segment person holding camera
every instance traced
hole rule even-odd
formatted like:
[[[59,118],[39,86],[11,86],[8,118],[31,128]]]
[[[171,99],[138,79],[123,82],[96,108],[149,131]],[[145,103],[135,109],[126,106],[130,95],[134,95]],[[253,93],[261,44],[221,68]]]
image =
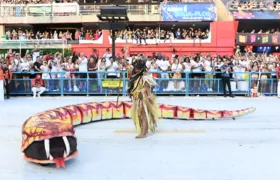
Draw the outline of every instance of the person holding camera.
[[[230,82],[230,78],[232,70],[232,68],[230,64],[231,63],[230,60],[225,60],[224,62],[224,66],[223,64],[220,69],[221,69],[222,75],[222,80],[224,95],[225,98],[226,96],[226,84],[228,87],[230,97],[234,98],[232,97],[234,97],[232,94]]]

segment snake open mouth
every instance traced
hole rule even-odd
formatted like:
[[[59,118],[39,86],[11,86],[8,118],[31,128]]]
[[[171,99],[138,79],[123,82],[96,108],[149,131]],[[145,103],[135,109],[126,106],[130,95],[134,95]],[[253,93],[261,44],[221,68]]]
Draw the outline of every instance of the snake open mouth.
[[[65,136],[61,137],[56,137],[48,139],[46,139],[42,141],[35,141],[26,148],[24,152],[25,154],[25,158],[31,161],[42,164],[46,164],[55,163],[57,168],[61,167],[59,166],[65,167],[65,165],[64,161],[70,159],[76,155],[77,155],[77,141],[75,137],[71,136]]]

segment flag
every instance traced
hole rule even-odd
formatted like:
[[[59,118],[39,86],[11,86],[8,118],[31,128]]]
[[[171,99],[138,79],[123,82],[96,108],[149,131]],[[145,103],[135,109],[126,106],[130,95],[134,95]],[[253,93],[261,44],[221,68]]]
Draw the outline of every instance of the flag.
[[[274,44],[278,44],[278,35],[272,35],[272,43]]]
[[[239,42],[242,43],[246,43],[247,41],[247,36],[243,35],[239,35]]]
[[[249,45],[248,44],[245,48],[246,51],[248,52],[252,52],[253,48],[253,46]]]
[[[251,43],[257,42],[256,41],[256,35],[251,35]]]
[[[263,35],[262,38],[262,43],[268,43],[268,35]]]

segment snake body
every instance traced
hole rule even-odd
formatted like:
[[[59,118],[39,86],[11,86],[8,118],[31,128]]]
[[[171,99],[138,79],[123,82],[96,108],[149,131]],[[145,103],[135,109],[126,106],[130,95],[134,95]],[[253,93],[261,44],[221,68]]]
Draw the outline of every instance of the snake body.
[[[77,145],[77,139],[75,135],[74,127],[79,125],[101,120],[120,119],[131,118],[131,112],[132,102],[126,102],[114,102],[92,102],[90,103],[86,103],[67,106],[53,109],[38,113],[32,116],[25,121],[22,127],[22,143],[21,150],[24,154],[24,158],[28,161],[40,164],[50,164],[55,163],[57,168],[61,167],[65,167],[65,161],[66,161],[74,157],[78,154]],[[204,110],[172,105],[163,104],[159,104],[160,110],[161,118],[174,119],[197,120],[209,119],[210,120],[224,118],[233,118],[245,115],[256,110],[254,107],[238,110],[229,111],[225,110]]]

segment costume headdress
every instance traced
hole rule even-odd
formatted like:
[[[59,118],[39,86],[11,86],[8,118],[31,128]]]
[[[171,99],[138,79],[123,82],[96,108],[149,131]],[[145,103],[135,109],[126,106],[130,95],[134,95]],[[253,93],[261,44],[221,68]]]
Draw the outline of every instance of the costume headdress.
[[[128,92],[130,94],[134,87],[134,84],[137,79],[141,76],[143,76],[143,73],[146,72],[147,72],[146,61],[141,59],[139,59],[135,60],[132,64],[132,65],[134,69],[133,72],[135,69],[139,70],[139,72],[132,74],[130,79],[129,82],[128,87],[129,85]]]

